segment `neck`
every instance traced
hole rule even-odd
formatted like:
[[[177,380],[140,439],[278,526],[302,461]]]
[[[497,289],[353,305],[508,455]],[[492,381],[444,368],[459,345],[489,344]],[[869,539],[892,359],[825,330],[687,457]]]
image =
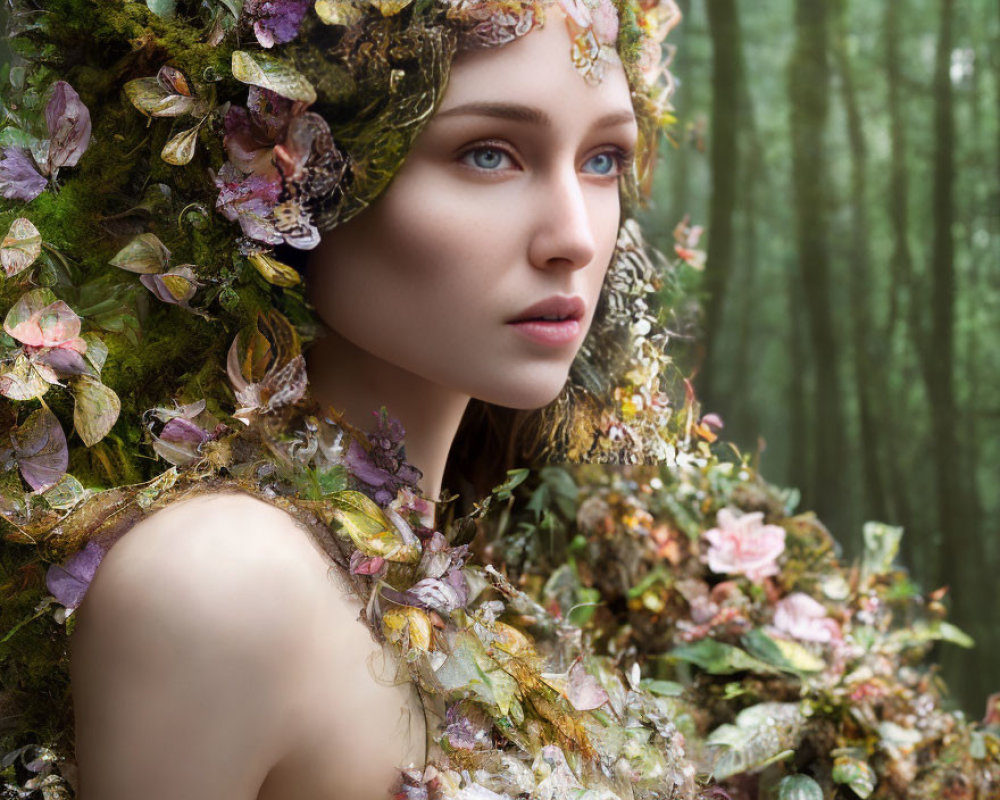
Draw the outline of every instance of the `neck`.
[[[406,431],[405,442],[407,461],[422,472],[420,489],[428,499],[436,499],[440,494],[448,454],[470,396],[454,392],[385,361],[356,346],[335,332],[331,332],[312,345],[306,354],[310,388],[315,400],[340,412],[348,423],[366,432],[374,430],[377,411],[384,405],[390,416],[398,419]]]

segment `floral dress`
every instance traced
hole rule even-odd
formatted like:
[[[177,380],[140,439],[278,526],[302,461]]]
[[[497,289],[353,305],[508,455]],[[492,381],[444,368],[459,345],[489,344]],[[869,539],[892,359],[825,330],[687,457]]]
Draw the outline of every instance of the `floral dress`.
[[[245,430],[207,429],[203,411],[175,417],[199,444],[200,459],[188,469],[173,468],[148,485],[81,495],[71,507],[43,509],[9,538],[21,543],[5,546],[3,701],[17,725],[2,732],[3,797],[73,797],[72,714],[69,699],[67,642],[80,603],[105,552],[140,518],[182,498],[211,491],[242,490],[283,509],[307,527],[348,577],[364,606],[362,617],[376,639],[393,646],[427,706],[432,757],[426,767],[402,772],[396,796],[408,798],[679,798],[695,796],[695,768],[685,755],[684,739],[674,722],[680,708],[675,698],[647,689],[636,663],[623,670],[613,657],[595,655],[577,623],[544,607],[510,581],[502,567],[476,565],[468,546],[482,519],[506,505],[528,471],[516,471],[471,513],[435,530],[432,505],[415,490],[419,473],[405,462],[400,426],[383,414],[375,433],[366,436],[301,404],[281,414],[256,416]],[[159,441],[180,446],[169,430]]]

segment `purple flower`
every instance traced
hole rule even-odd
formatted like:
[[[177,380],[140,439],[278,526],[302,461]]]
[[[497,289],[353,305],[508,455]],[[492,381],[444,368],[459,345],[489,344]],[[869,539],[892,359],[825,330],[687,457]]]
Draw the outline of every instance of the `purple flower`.
[[[216,208],[229,220],[239,222],[245,237],[269,244],[280,244],[284,238],[275,228],[272,213],[281,193],[281,181],[277,173],[272,177],[254,174],[244,175],[230,162],[226,162],[220,169],[215,179],[215,183],[220,192],[216,201]]]
[[[43,192],[47,184],[46,179],[38,172],[30,155],[26,150],[16,147],[7,147],[0,151],[0,195],[7,199],[30,201]]]
[[[89,542],[84,548],[73,556],[63,566],[51,565],[46,576],[46,587],[59,603],[69,609],[74,609],[79,606],[105,554],[104,550],[95,542]]]
[[[398,420],[391,418],[384,407],[380,412],[374,412],[379,419],[376,429],[367,436],[370,446],[370,452],[356,441],[352,441],[345,459],[348,468],[377,503],[387,506],[395,497],[398,490],[402,488],[417,490],[417,483],[422,476],[420,471],[406,462],[403,441],[405,432]]]
[[[300,26],[311,4],[310,0],[246,0],[243,7],[244,16],[253,21],[253,29],[258,42],[262,47],[269,48],[276,44],[282,44],[293,40],[298,34]]]

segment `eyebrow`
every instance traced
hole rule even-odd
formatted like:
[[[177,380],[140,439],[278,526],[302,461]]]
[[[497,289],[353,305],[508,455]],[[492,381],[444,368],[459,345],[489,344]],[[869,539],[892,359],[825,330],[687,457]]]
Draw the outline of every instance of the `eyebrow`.
[[[436,117],[441,118],[464,115],[482,116],[527,123],[545,127],[552,127],[552,118],[544,111],[535,107],[519,104],[483,102],[474,102],[461,105],[437,113]],[[599,129],[635,122],[635,116],[631,109],[611,112],[602,116],[593,122],[592,128]]]

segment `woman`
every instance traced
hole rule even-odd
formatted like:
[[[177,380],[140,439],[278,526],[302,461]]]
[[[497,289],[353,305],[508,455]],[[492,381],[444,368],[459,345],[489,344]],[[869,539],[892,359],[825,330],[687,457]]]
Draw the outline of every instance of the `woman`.
[[[648,269],[623,233],[621,199],[637,146],[649,147],[657,93],[639,83],[643,68],[656,70],[649,30],[671,24],[671,8],[649,3],[341,3],[246,3],[240,22],[265,46],[288,44],[285,63],[260,50],[233,50],[232,73],[250,86],[249,109],[216,107],[215,88],[187,80],[203,51],[180,51],[152,77],[134,78],[124,86],[131,103],[150,116],[195,117],[195,127],[168,136],[160,157],[175,167],[195,158],[198,131],[214,113],[222,123],[227,161],[216,172],[217,208],[244,233],[239,259],[279,287],[296,281],[266,246],[309,248],[309,298],[326,328],[302,361],[296,331],[283,315],[262,309],[229,347],[228,368],[245,431],[228,431],[212,416],[211,369],[184,368],[209,401],[183,393],[184,406],[152,408],[145,417],[156,453],[186,470],[140,490],[72,498],[75,514],[59,526],[90,547],[48,576],[53,595],[76,613],[71,666],[80,790],[82,797],[380,797],[404,771],[404,794],[489,797],[491,791],[558,796],[584,789],[643,796],[681,796],[691,791],[691,775],[665,703],[587,656],[576,629],[548,616],[498,575],[465,567],[466,552],[435,531],[430,498],[440,495],[449,450],[470,399],[520,409],[545,407],[559,396],[600,303],[605,323],[631,349],[617,367],[658,366],[656,347],[644,339],[645,306],[616,310],[602,287],[617,249],[629,253],[631,270]],[[149,230],[134,234],[109,262],[134,273],[181,325],[207,336],[199,318],[216,307],[190,304],[204,282],[223,310],[247,316],[275,301],[306,330],[309,324],[294,295],[207,274],[203,266],[174,266],[167,246]],[[66,366],[66,352],[92,356],[101,346],[80,336],[77,313],[55,296],[30,295],[6,326],[25,353],[69,381],[76,400],[76,429],[88,446],[108,433],[108,408],[120,402],[90,366]],[[46,105],[49,159],[8,151],[7,194],[23,200],[38,188],[10,166],[19,157],[40,174],[76,164],[89,139],[89,114],[65,83]],[[40,493],[71,485],[59,460],[41,465],[31,450],[32,423],[58,445],[60,423],[46,406],[14,430],[14,458],[23,478]],[[114,71],[134,76],[182,26],[126,7],[101,19],[121,36],[142,23],[149,38]],[[180,209],[184,248],[211,247],[214,222],[190,204]],[[619,453],[640,443],[642,416],[609,438],[596,424],[571,431]],[[506,606],[533,611],[533,626],[559,633],[545,649],[497,617]],[[210,22],[207,47],[223,47],[233,21],[220,10]],[[144,340],[169,350],[190,331],[165,327]],[[31,400],[29,379],[9,371],[7,397]],[[589,712],[607,702],[609,688],[626,700],[612,720]],[[115,216],[125,230],[157,218],[134,208]],[[597,365],[622,344],[587,350]],[[357,620],[359,615],[375,628],[378,644]],[[53,316],[75,335],[50,330]],[[307,373],[315,405],[302,398]],[[72,299],[85,307],[86,283]],[[60,591],[75,579],[75,597]]]

